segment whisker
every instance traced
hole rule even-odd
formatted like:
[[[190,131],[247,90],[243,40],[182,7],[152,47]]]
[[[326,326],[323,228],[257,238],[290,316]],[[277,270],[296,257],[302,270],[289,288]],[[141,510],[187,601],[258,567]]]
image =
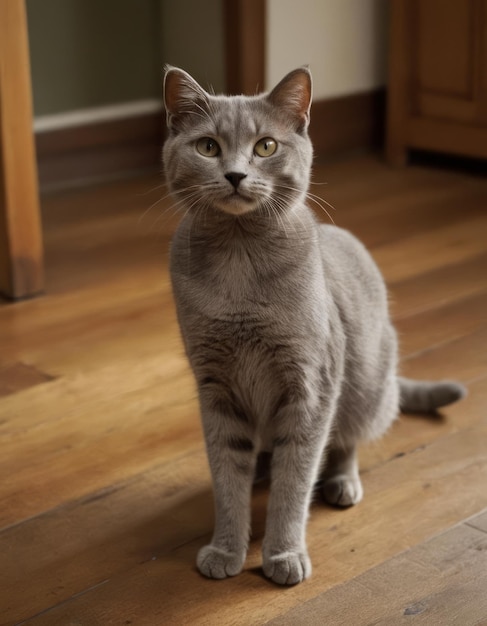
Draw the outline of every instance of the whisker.
[[[161,202],[167,198],[176,195],[168,191],[165,195],[159,198],[146,209],[140,217],[138,223],[140,223],[150,211],[154,207]],[[200,185],[196,184],[190,186],[179,192],[181,194],[185,194],[188,190],[195,189],[199,189]]]
[[[285,224],[283,217],[283,209],[286,207],[275,198],[270,198],[269,207],[270,210],[277,220],[286,238],[289,239],[288,233],[288,229]]]
[[[153,229],[159,221],[166,216],[169,212],[174,210],[176,214],[188,202],[192,205],[197,201],[200,193],[200,185],[193,185],[178,193],[183,196],[181,197],[163,210],[151,226]],[[143,218],[144,219],[150,211],[162,201],[172,194],[169,193],[160,198],[149,207],[138,220],[139,227]],[[192,191],[186,191],[193,188],[197,188]]]
[[[297,229],[295,222],[291,220],[291,217],[288,211],[285,210],[288,208],[291,199],[289,197],[277,194],[284,198],[285,204],[280,200],[283,210],[285,216],[288,222],[292,227],[296,235],[299,236],[300,234]],[[295,212],[294,216],[299,222],[304,231],[306,231],[306,226],[303,221],[299,212]]]
[[[335,223],[332,217],[322,203],[326,204],[328,206],[332,209],[336,211],[335,207],[321,197],[308,191],[304,192],[306,198],[315,203],[328,217],[333,224]],[[290,186],[284,185],[275,185],[278,187],[299,193],[303,193],[302,191],[296,188]]]
[[[309,200],[315,203],[327,216],[334,225],[335,225],[335,223],[332,217],[328,211],[321,203],[318,199],[314,198],[315,197],[308,196]],[[327,202],[323,200],[326,204],[328,204]],[[330,207],[333,208],[335,207]]]
[[[169,196],[169,194],[166,194],[166,195],[160,198],[159,198],[146,209],[144,211],[140,217],[139,218],[137,224],[138,227],[140,227],[142,221],[148,214],[152,209]]]
[[[138,196],[144,196],[157,190],[161,188],[166,186],[168,184],[165,182],[163,182],[145,191],[135,194]]]

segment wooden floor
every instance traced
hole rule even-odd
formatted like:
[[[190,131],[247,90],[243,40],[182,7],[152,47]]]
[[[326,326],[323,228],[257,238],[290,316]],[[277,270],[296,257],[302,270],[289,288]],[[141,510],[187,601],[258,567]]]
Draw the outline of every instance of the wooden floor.
[[[267,493],[265,485],[256,488],[253,504],[253,538],[244,573],[222,582],[200,578],[194,566],[196,550],[208,540],[212,526],[212,497],[194,387],[179,340],[167,270],[168,241],[176,223],[157,179],[146,178],[54,194],[43,200],[48,286],[45,297],[0,307],[0,624],[71,625],[302,624],[388,624],[466,625],[487,623],[487,179],[465,173],[424,168],[390,169],[377,158],[367,156],[316,169],[315,180],[328,183],[312,189],[335,206],[334,222],[355,232],[372,251],[390,286],[392,311],[401,337],[403,372],[417,377],[459,379],[469,386],[469,397],[433,418],[403,417],[384,439],[360,450],[365,500],[351,510],[335,510],[316,501],[309,521],[309,546],[314,568],[311,580],[284,590],[262,578],[260,553]]]

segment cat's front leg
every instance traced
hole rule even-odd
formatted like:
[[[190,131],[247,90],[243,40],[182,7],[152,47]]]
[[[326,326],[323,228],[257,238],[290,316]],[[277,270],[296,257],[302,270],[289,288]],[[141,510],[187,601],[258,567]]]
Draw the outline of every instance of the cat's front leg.
[[[198,553],[197,564],[199,571],[207,577],[220,579],[238,574],[242,569],[246,557],[250,528],[250,499],[256,461],[256,451],[252,440],[250,426],[244,413],[228,398],[228,393],[213,389],[202,396],[202,414],[208,457],[212,475],[215,504],[215,527],[211,543],[203,547]]]
[[[263,569],[266,576],[278,584],[289,585],[300,583],[311,574],[311,565],[306,546],[306,526],[311,496],[318,472],[322,453],[326,438],[326,431],[321,423],[321,429],[309,425],[313,420],[301,419],[301,414],[307,413],[296,408],[294,416],[286,415],[285,419],[291,420],[295,428],[288,429],[288,434],[275,438],[271,471],[271,489],[268,508],[268,514],[263,549]],[[307,428],[301,428],[299,422],[308,421]]]

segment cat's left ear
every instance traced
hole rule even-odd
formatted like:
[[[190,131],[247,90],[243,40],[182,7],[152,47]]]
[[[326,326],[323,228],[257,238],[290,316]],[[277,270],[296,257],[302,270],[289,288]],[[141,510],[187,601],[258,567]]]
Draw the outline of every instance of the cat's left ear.
[[[179,121],[189,114],[194,113],[201,113],[201,109],[207,110],[208,104],[208,94],[188,73],[181,69],[170,66],[166,66],[163,88],[163,94],[167,123],[168,128],[172,129],[177,127]]]
[[[298,130],[305,130],[308,126],[310,118],[310,110],[312,98],[312,84],[311,73],[307,67],[301,67],[287,74],[273,90],[267,96],[271,103],[275,106],[289,113],[298,123]]]

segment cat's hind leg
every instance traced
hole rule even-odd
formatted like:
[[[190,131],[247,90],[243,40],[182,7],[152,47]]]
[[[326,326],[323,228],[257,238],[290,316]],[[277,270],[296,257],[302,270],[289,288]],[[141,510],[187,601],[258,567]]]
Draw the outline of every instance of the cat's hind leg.
[[[363,496],[363,490],[359,474],[356,448],[355,444],[347,445],[343,446],[331,441],[326,453],[326,463],[322,473],[322,491],[325,501],[332,505],[346,507],[359,503]]]
[[[364,385],[357,395],[348,395],[338,410],[335,427],[324,455],[325,462],[321,474],[323,495],[326,502],[335,506],[346,507],[356,504],[363,499],[363,490],[359,474],[357,454],[357,446],[360,441],[370,441],[383,435],[398,415],[399,390],[395,374],[391,373],[382,385]]]

